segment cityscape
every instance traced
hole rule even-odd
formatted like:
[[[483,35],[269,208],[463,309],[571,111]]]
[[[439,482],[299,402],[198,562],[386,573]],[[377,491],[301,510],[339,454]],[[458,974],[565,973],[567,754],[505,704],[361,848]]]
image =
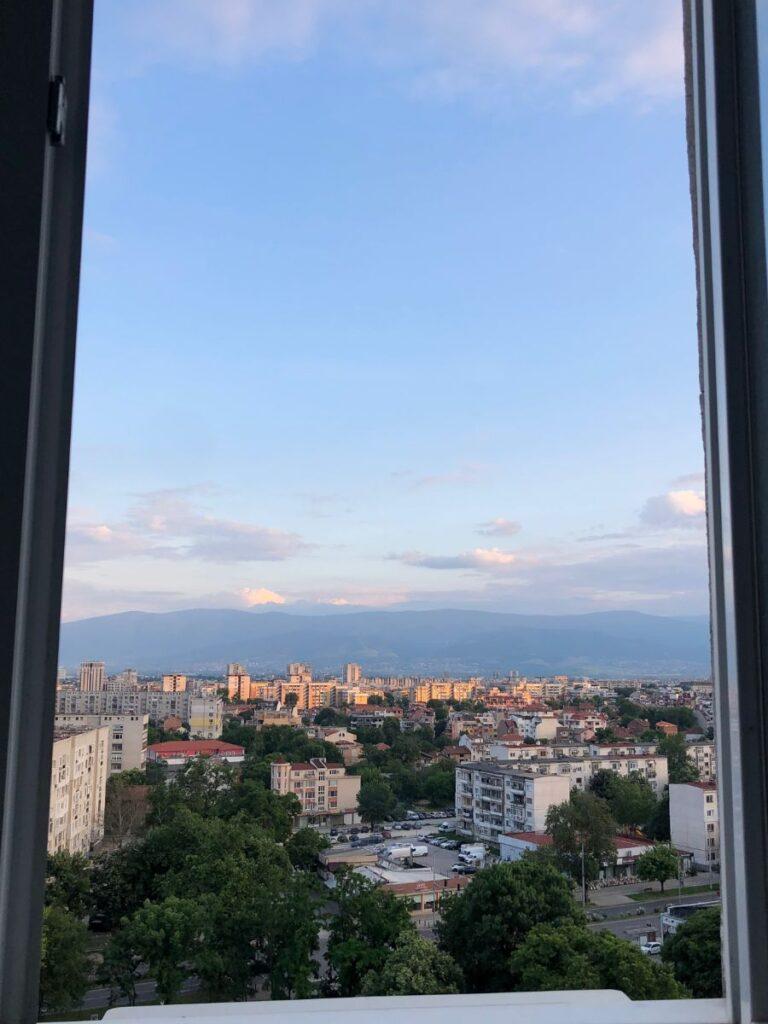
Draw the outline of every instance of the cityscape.
[[[720,995],[719,826],[712,687],[710,680],[527,677],[512,669],[505,676],[460,678],[374,675],[352,662],[330,676],[297,661],[269,678],[233,661],[216,677],[173,672],[150,678],[130,668],[109,675],[104,661],[84,661],[75,672],[59,669],[51,783],[41,1001],[44,1013],[100,1012],[119,1004],[588,988],[618,988],[634,1000]]]

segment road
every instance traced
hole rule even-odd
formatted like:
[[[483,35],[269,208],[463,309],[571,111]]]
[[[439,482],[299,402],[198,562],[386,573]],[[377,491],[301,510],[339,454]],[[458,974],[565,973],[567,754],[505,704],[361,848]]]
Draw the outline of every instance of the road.
[[[82,1001],[80,1009],[103,1009],[108,1006],[110,991],[107,987],[89,989]],[[147,1003],[157,998],[155,980],[148,979],[137,983],[137,1003]],[[191,993],[198,990],[199,984],[197,978],[191,978],[184,981],[181,988],[181,993]],[[127,999],[117,999],[114,1005],[128,1005]]]
[[[659,937],[661,933],[660,916],[667,906],[679,903],[689,904],[708,903],[718,898],[714,892],[706,892],[677,898],[673,890],[663,896],[647,900],[633,908],[625,903],[613,906],[600,907],[599,912],[606,915],[606,920],[590,922],[588,926],[591,930],[611,932],[619,937],[637,942],[645,939],[649,932],[655,931]]]

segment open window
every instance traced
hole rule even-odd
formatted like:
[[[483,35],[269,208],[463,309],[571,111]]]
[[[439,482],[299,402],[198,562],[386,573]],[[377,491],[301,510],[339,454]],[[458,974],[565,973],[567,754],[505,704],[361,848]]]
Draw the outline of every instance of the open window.
[[[116,777],[132,770],[131,756],[146,758],[162,795],[189,769],[217,763],[218,778],[238,781],[239,814],[254,817],[257,800],[276,809],[295,805],[294,825],[310,837],[316,824],[367,868],[366,885],[383,881],[414,918],[432,923],[444,902],[462,898],[488,865],[476,863],[492,853],[499,861],[545,862],[547,846],[557,843],[558,818],[549,809],[565,804],[600,774],[638,779],[656,801],[670,781],[670,756],[658,750],[679,725],[654,713],[650,736],[607,729],[599,707],[616,699],[588,681],[551,669],[545,679],[493,678],[498,669],[465,664],[448,681],[437,670],[388,672],[383,662],[362,666],[350,655],[333,679],[315,677],[305,654],[291,648],[286,671],[272,678],[257,665],[229,662],[211,683],[195,664],[165,664],[150,685],[83,650],[77,684],[56,692],[88,120],[92,7],[87,0],[8,0],[0,14],[5,158],[0,162],[0,193],[7,241],[1,269],[4,360],[0,463],[3,466],[2,529],[0,530],[0,783],[4,800],[0,841],[0,1020],[28,1024],[36,1019],[46,849],[70,849],[66,835],[74,816],[84,850],[93,844],[92,822],[103,824],[102,781],[74,791],[71,766]],[[763,338],[768,320],[763,162],[768,14],[756,0],[685,0],[685,113],[696,275],[705,471],[713,689],[687,690],[704,735],[689,739],[686,757],[696,768],[689,782],[676,783],[668,800],[681,829],[676,866],[683,871],[696,866],[697,899],[716,876],[722,892],[724,997],[699,999],[628,1000],[620,991],[546,991],[476,989],[454,994],[184,1005],[183,1016],[201,1020],[343,1013],[369,1019],[384,1012],[401,1018],[456,1016],[479,1010],[490,1018],[525,1012],[527,1020],[718,1022],[718,1024],[753,1024],[768,1015],[768,982],[763,964],[768,946],[768,742],[764,668],[768,630],[765,617],[768,521],[768,359]],[[135,522],[151,533],[152,555],[172,563],[193,545],[205,567],[230,558],[237,544],[260,546],[262,560],[279,562],[287,551],[313,551],[297,531],[222,521],[171,494],[164,503],[145,502],[128,520],[83,522],[80,540],[91,545],[110,543],[122,523],[126,548],[144,543]],[[434,575],[473,571],[495,582],[519,559],[505,540],[517,530],[516,521],[494,513],[474,525],[482,539],[472,548],[443,553],[404,544],[381,559],[387,572],[395,565]],[[516,17],[537,28],[537,4],[447,4],[441,14],[432,5],[371,5],[383,81],[392,66],[391,21],[427,6],[453,48],[485,18],[486,42]],[[313,391],[338,387],[332,361],[301,354],[305,390],[287,386],[283,399],[290,447],[305,469],[330,437],[320,413],[310,431],[301,409]],[[602,929],[589,884],[626,881],[644,847],[640,836],[623,835],[604,865],[598,856],[593,880],[586,827],[570,853],[575,907],[580,899]],[[441,540],[441,513],[459,506],[465,492],[481,489],[482,467],[466,460],[427,474],[413,469],[392,472],[389,482],[421,500],[427,489],[449,485],[439,513],[431,505],[430,515],[436,543]],[[237,742],[231,706],[248,704],[248,727],[269,730],[290,728],[304,718],[305,760],[275,756],[255,766]],[[441,774],[432,770],[419,743],[446,705],[474,713],[439,747],[439,764],[450,764],[456,793],[441,831],[427,827],[423,807],[438,810]],[[398,215],[398,188],[420,211],[430,207],[430,191],[401,163],[397,189],[379,180],[381,258],[394,274],[404,256],[386,227]],[[430,799],[402,805],[398,831],[384,839],[392,767],[388,751],[425,759],[421,784],[432,786]],[[492,94],[498,86],[476,63],[452,66],[426,62],[408,84],[413,94],[446,102],[479,74]],[[457,340],[446,321],[444,340],[421,350],[392,340],[403,365],[422,388],[460,365]],[[202,5],[159,5],[171,22],[153,21],[143,10],[158,38],[188,47],[186,73],[194,78],[201,45],[223,46],[223,36],[208,41],[193,23]],[[254,17],[279,34],[269,44],[285,48],[279,4],[225,4],[235,64]],[[160,113],[193,170],[193,145],[206,146],[205,116],[182,96]],[[270,139],[276,148],[269,182],[273,200],[286,183],[282,179],[302,165],[289,190],[309,171],[289,127],[273,116]],[[471,217],[448,237],[439,233],[456,208],[448,203],[420,225],[435,236],[408,259],[416,272],[419,259],[434,259],[462,236],[470,250],[477,240]],[[384,430],[388,417],[366,405],[355,369],[346,365],[347,403],[335,407],[350,438],[367,416]],[[645,514],[657,523],[666,515],[701,515],[702,496],[682,483],[671,498],[652,499]],[[286,238],[256,260],[265,275],[272,259],[284,275],[291,272],[291,246],[309,245],[299,217],[287,222]],[[365,200],[350,187],[344,243],[365,258]],[[306,44],[317,6],[287,3],[294,15],[288,49],[293,62]],[[323,108],[328,128],[335,118],[364,116],[366,102],[381,104],[380,81],[346,107],[331,98]],[[383,123],[393,113],[377,108],[388,141],[423,146],[423,112],[408,124]],[[113,832],[118,846],[147,812],[140,793],[121,801]],[[678,897],[667,913],[653,901],[660,935],[684,926],[688,882],[676,879]],[[179,1019],[175,1006],[116,1006],[106,1019]],[[482,266],[463,278],[460,265],[448,265],[440,286],[473,289],[483,304]],[[539,61],[570,75],[582,56],[580,49],[537,50]],[[594,9],[555,11],[555,18],[567,22],[577,40],[589,35]],[[314,268],[338,299],[334,262],[319,248],[300,265]],[[338,514],[338,498],[295,492],[320,520]],[[367,31],[357,13],[332,24],[336,47],[344,33],[357,43]],[[373,146],[355,169],[375,177],[385,148]],[[423,296],[389,297],[401,325]],[[465,124],[444,119],[432,143],[443,145]],[[283,602],[275,589],[246,589],[243,600]],[[308,274],[295,294],[310,295],[316,315],[321,309],[316,283]],[[209,210],[228,203],[225,182],[206,193]],[[320,985],[285,986],[288,997],[322,996]],[[358,465],[376,456],[375,431],[367,430]],[[183,432],[178,401],[168,403],[169,431]],[[164,289],[147,278],[147,301],[161,308]],[[327,549],[330,561],[342,561],[344,527]],[[342,623],[350,595],[326,595]],[[318,160],[316,175],[330,175],[324,187],[334,188],[332,159]],[[241,424],[242,405],[219,407],[220,417]],[[112,174],[119,175],[120,134],[112,131]],[[594,82],[579,100],[589,105],[609,87]],[[156,795],[155,821],[173,822],[168,805]],[[358,826],[361,782],[366,785],[366,834]],[[416,385],[394,418],[418,410]],[[469,166],[452,163],[447,198]],[[547,211],[534,202],[532,219],[546,236]],[[387,849],[388,863],[369,864],[370,845]],[[345,710],[318,723],[317,708],[333,703]],[[461,387],[451,396],[449,415],[461,419]],[[492,165],[494,150],[477,135],[477,152]],[[474,213],[488,214],[476,176]],[[371,371],[384,380],[393,368],[381,357]],[[644,957],[657,956],[655,935],[645,935]],[[292,849],[294,867],[319,851]],[[551,237],[550,267],[566,267]],[[305,911],[320,897],[295,890]],[[634,53],[633,75],[646,73],[641,52]],[[717,731],[717,756],[707,742],[708,723]],[[90,244],[106,249],[113,243],[94,231]],[[333,858],[324,858],[325,881],[334,881]],[[181,957],[191,999],[197,983]],[[404,877],[424,857],[426,875]],[[193,940],[205,932],[208,920],[195,919]],[[494,709],[506,708],[505,731],[494,717]],[[471,97],[497,117],[490,98]],[[164,729],[147,737],[147,718]],[[404,374],[393,374],[394,385],[405,393]],[[224,316],[227,311],[209,306],[205,316]],[[282,851],[293,828],[274,841]],[[208,96],[207,116],[221,98]],[[524,45],[543,45],[535,32]],[[521,204],[522,189],[508,201]]]

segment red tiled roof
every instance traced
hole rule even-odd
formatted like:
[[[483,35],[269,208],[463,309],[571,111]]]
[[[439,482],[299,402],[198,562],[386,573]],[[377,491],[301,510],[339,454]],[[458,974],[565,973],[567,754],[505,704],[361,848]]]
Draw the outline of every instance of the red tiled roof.
[[[148,750],[158,755],[184,755],[188,756],[220,754],[244,755],[244,747],[218,740],[172,740],[156,743],[148,746]]]

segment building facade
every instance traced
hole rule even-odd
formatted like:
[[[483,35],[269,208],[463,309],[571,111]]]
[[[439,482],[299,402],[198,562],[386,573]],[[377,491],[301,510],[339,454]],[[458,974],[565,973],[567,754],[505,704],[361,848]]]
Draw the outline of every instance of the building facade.
[[[179,674],[165,674],[162,678],[162,691],[168,693],[179,693],[186,692],[187,688],[187,676]]]
[[[79,689],[84,692],[101,691],[105,689],[106,685],[106,678],[105,663],[102,661],[87,661],[80,664],[78,679],[79,685]]]
[[[109,771],[108,751],[111,731],[108,726],[91,727],[60,727],[55,730],[53,743],[47,850],[51,854],[62,852],[88,854],[104,835],[104,814],[107,778]]]
[[[109,774],[135,769],[143,770],[146,762],[148,723],[148,715],[108,715],[73,714],[69,715],[56,715],[55,724],[57,728],[87,728],[91,729],[104,726],[109,728],[109,753],[108,764]]]
[[[309,762],[291,763],[283,761],[273,762],[271,766],[271,789],[282,795],[293,793],[302,805],[298,823],[301,826],[310,824],[329,825],[358,823],[357,800],[361,784],[361,776],[349,776],[342,764],[330,762],[323,758],[312,758]]]
[[[697,868],[709,870],[719,869],[720,855],[719,815],[717,790],[714,782],[697,782],[682,784],[669,784],[670,812],[670,831],[672,843],[676,848],[691,852],[693,863]]]
[[[495,762],[471,762],[456,766],[456,788],[455,803],[458,830],[497,843],[502,832],[531,832],[544,830],[547,812],[551,807],[568,801],[571,787],[568,778],[558,775],[539,774],[531,769]]]
[[[187,723],[191,723],[193,701],[204,701],[207,707],[196,706],[196,715],[204,715],[206,723],[211,715],[220,722],[223,711],[223,702],[218,698],[196,698],[189,691],[180,693],[166,693],[144,689],[139,691],[97,692],[58,691],[56,699],[56,714],[75,714],[148,715],[151,722],[160,722],[171,716],[177,716]],[[202,725],[202,721],[198,718],[198,724]]]

